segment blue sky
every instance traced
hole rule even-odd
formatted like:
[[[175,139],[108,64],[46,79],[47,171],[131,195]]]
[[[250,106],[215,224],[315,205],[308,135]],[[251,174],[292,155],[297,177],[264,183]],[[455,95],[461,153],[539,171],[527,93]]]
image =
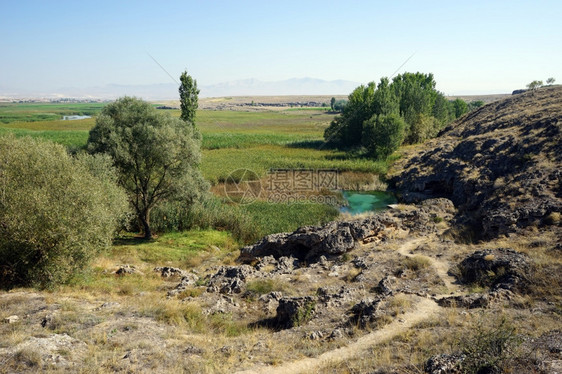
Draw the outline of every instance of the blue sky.
[[[152,55],[175,78],[185,69],[202,85],[252,78],[269,81],[308,77],[330,80],[343,79],[363,83],[391,75],[409,56],[414,55],[400,71],[434,72],[439,89],[447,94],[509,92],[533,80],[554,77],[562,82],[562,1],[556,1],[352,1],[153,1],[54,1],[0,0],[0,88],[43,91],[53,91],[63,87],[88,87],[109,84],[143,84],[168,83],[172,80],[147,54]]]

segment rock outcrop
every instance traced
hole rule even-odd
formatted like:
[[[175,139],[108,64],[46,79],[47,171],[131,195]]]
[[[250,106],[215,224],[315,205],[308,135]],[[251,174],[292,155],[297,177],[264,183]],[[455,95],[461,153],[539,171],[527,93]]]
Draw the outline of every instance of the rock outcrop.
[[[353,249],[359,244],[380,239],[387,227],[396,225],[394,221],[382,216],[374,216],[362,220],[331,222],[323,226],[309,226],[303,227],[291,233],[285,233],[273,234],[265,237],[252,246],[244,247],[241,251],[240,260],[247,263],[258,257],[271,256],[277,259],[292,256],[301,260],[316,261],[323,255],[331,256],[343,254]]]
[[[274,258],[280,263],[283,258],[295,258],[309,263],[319,261],[324,257],[338,256],[354,249],[359,245],[383,240],[391,233],[398,229],[412,231],[418,233],[430,233],[436,231],[436,224],[445,219],[452,218],[455,212],[454,204],[449,200],[441,198],[427,200],[416,206],[412,206],[405,209],[394,209],[365,218],[349,221],[334,221],[321,226],[308,226],[300,228],[291,233],[281,233],[269,235],[263,238],[255,244],[242,248],[239,260],[245,264],[261,258],[260,262],[275,263]]]
[[[441,132],[440,136],[421,146],[421,150],[401,160],[396,168],[400,173],[392,177],[391,182],[400,190],[403,201],[414,202],[433,197],[445,197],[451,200],[459,210],[456,221],[460,224],[470,224],[484,239],[519,231],[529,226],[559,224],[548,218],[551,214],[562,213],[562,86],[553,86],[516,95],[480,108],[464,116]]]
[[[458,265],[461,275],[460,282],[467,284],[477,284],[481,286],[490,287],[493,291],[501,289],[512,291],[521,291],[529,284],[528,275],[530,268],[527,256],[512,249],[501,248],[494,250],[487,250],[475,252],[466,258]]]

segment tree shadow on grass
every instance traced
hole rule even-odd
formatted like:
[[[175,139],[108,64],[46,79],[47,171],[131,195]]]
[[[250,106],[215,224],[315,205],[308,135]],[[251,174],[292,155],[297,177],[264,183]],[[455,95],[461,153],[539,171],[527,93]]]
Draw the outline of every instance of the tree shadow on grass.
[[[296,148],[317,149],[330,149],[330,146],[322,140],[308,140],[304,141],[301,141],[288,143],[286,146],[290,148]]]
[[[151,243],[155,242],[155,238],[148,240],[144,238],[145,237],[138,235],[140,236],[124,236],[118,237],[113,240],[113,245],[137,245]]]

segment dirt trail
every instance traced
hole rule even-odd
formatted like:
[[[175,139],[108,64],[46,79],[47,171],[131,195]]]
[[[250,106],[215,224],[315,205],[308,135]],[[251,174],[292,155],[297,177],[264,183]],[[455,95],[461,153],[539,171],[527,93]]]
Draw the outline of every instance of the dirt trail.
[[[460,292],[459,286],[455,284],[456,280],[454,277],[448,274],[449,264],[445,262],[439,260],[433,257],[426,256],[421,254],[411,253],[414,250],[420,245],[429,240],[424,238],[418,238],[408,241],[399,247],[398,252],[402,255],[408,257],[413,257],[415,256],[427,259],[431,264],[436,271],[438,275],[445,284],[449,292],[458,293]]]
[[[335,363],[350,359],[363,353],[368,349],[376,345],[384,342],[406,331],[414,325],[432,316],[437,315],[440,307],[431,299],[420,298],[415,310],[400,316],[400,320],[397,319],[393,322],[381,329],[362,337],[347,346],[326,352],[315,358],[307,358],[283,364],[277,367],[264,367],[238,372],[239,374],[266,373],[271,374],[310,373],[331,363]]]
[[[440,308],[433,299],[425,298],[420,298],[413,311],[404,314],[383,328],[364,336],[344,347],[341,347],[324,353],[317,357],[311,358],[307,358],[285,363],[277,367],[264,366],[237,372],[240,374],[258,374],[262,373],[275,374],[309,373],[319,369],[331,363],[335,363],[350,359],[364,353],[370,348],[389,340],[398,335],[406,331],[416,324],[431,317],[438,315]],[[446,285],[449,291],[458,291],[458,287],[453,283],[455,279],[447,274],[448,265],[434,258],[422,255],[411,254],[411,252],[427,239],[422,238],[416,238],[408,241],[402,244],[398,250],[400,254],[408,257],[415,256],[422,256],[428,259]],[[450,295],[439,295],[437,298],[444,296]]]

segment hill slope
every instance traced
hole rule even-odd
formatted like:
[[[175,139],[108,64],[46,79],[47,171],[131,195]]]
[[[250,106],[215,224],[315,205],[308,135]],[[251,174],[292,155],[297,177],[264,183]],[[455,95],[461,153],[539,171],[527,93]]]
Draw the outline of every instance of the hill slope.
[[[562,86],[552,86],[514,96],[487,105],[461,118],[443,131],[438,138],[432,140],[421,146],[421,150],[403,159],[397,169],[400,173],[393,177],[393,181],[402,194],[404,201],[410,202],[431,197],[445,197],[451,199],[459,210],[457,222],[471,224],[475,231],[488,238],[517,231],[529,226],[538,226],[548,224],[557,224],[562,210],[562,145],[561,138],[562,116]]]

